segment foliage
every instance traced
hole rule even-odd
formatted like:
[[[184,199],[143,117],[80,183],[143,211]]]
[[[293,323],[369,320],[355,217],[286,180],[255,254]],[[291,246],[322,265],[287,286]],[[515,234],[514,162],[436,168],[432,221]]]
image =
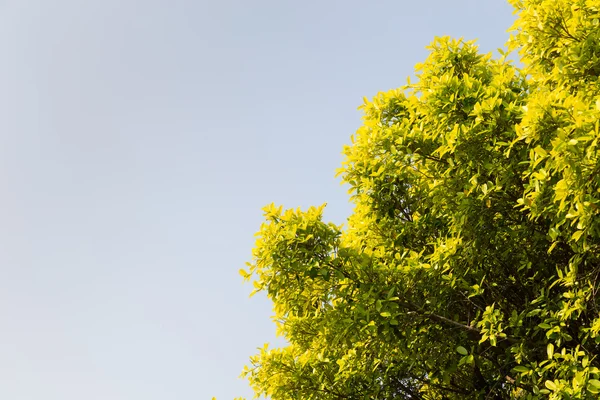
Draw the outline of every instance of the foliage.
[[[304,211],[268,206],[248,270],[241,273],[272,299],[279,333],[287,339],[289,346],[276,349],[262,348],[244,371],[256,393],[275,399],[430,399],[511,398],[592,399],[600,395],[600,311],[598,297],[600,266],[600,130],[600,0],[510,0],[518,13],[508,48],[519,52],[524,68],[518,69],[505,59],[480,54],[473,42],[435,38],[426,61],[416,67],[418,82],[380,94],[363,104],[364,122],[344,151],[346,159],[340,173],[350,188],[355,208],[346,228],[322,221],[323,206]]]

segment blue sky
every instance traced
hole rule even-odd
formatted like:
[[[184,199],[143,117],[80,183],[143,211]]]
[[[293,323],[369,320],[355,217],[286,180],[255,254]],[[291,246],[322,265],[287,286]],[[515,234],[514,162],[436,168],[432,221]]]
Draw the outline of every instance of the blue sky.
[[[333,176],[342,161],[341,149],[359,125],[361,97],[400,86],[426,56],[425,47],[437,34],[476,39],[486,53],[504,45],[513,18],[510,6],[499,0],[422,1],[339,1],[43,0],[5,0],[0,2],[0,181],[4,192],[0,202],[0,398],[15,400],[95,400],[224,399],[252,395],[245,382],[237,378],[249,356],[266,341],[273,342],[270,303],[263,297],[247,298],[252,286],[243,283],[237,272],[248,259],[262,218],[261,207],[271,202],[292,207],[327,204],[326,216],[338,224],[351,212],[345,190]]]

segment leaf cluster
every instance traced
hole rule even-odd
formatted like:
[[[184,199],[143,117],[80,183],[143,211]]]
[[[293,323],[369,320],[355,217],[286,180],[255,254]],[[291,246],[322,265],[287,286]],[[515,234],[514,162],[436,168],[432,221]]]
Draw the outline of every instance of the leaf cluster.
[[[349,187],[355,208],[346,228],[322,221],[323,206],[304,211],[268,206],[248,270],[241,273],[272,299],[279,333],[290,343],[282,349],[261,348],[244,372],[257,394],[276,399],[592,399],[600,393],[600,314],[598,296],[600,269],[600,152],[598,148],[600,112],[600,0],[511,0],[518,15],[508,47],[519,52],[524,68],[513,67],[504,54],[499,60],[480,52],[473,42],[444,37],[433,40],[427,60],[416,67],[418,81],[380,94],[362,104],[363,124],[344,151],[345,161],[339,172]]]

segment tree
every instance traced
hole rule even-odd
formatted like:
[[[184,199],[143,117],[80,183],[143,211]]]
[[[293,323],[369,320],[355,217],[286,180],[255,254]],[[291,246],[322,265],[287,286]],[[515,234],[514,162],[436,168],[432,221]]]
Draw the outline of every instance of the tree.
[[[283,348],[260,350],[243,372],[256,392],[274,400],[295,399],[592,399],[600,395],[600,308],[598,297],[600,269],[600,79],[600,0],[510,0],[519,15],[507,47],[518,52],[523,68],[514,67],[504,55],[499,60],[479,53],[475,43],[439,37],[432,43],[427,61],[416,67],[418,82],[380,94],[363,104],[364,122],[345,151],[346,159],[340,173],[350,188],[355,208],[346,228],[322,221],[323,207],[286,211],[272,205],[265,209],[266,222],[261,227],[249,270],[241,273],[273,301],[278,330],[290,344]]]

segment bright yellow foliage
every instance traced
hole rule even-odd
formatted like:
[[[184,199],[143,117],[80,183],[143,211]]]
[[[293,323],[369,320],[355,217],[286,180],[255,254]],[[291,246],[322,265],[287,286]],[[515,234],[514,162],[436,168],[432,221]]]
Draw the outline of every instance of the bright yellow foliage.
[[[299,399],[593,399],[600,395],[600,303],[597,297],[600,273],[600,81],[600,0],[511,0],[518,15],[508,47],[518,51],[524,69],[518,69],[505,59],[480,54],[474,42],[436,37],[425,62],[416,67],[418,81],[363,101],[363,124],[344,151],[346,158],[339,172],[349,186],[355,208],[346,228],[322,221],[323,206],[305,211],[268,206],[248,270],[241,273],[273,300],[278,330],[290,344],[282,349],[262,348],[244,372],[256,393],[276,400]]]

